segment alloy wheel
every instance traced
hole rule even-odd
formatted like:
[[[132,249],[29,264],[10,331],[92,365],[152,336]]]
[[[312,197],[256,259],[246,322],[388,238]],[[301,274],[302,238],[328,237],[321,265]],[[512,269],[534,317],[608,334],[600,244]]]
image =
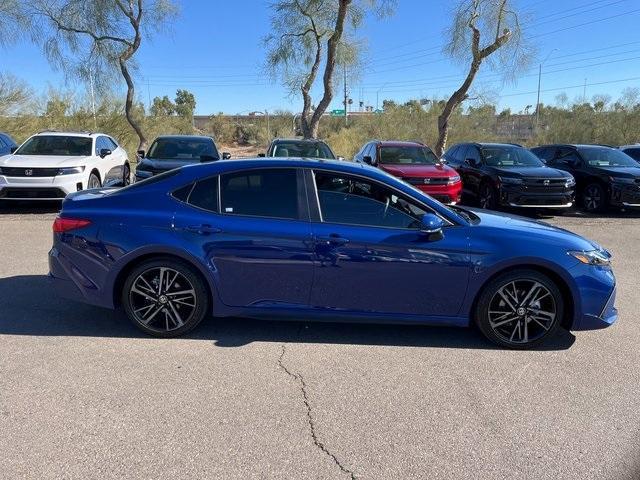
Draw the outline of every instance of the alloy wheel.
[[[544,336],[554,325],[557,320],[557,306],[554,296],[546,286],[534,279],[522,279],[508,282],[497,290],[490,301],[488,314],[490,327],[498,338],[507,344],[522,345],[534,342]]]
[[[101,187],[100,181],[98,177],[94,174],[90,175],[87,187],[89,189],[96,189]]]
[[[186,276],[174,269],[165,267],[153,267],[139,274],[132,283],[129,293],[129,299],[132,313],[136,321],[148,329],[161,333],[166,333],[181,328],[190,320],[197,308],[198,304],[196,292],[194,287]]]
[[[586,210],[591,211],[596,211],[601,207],[602,203],[602,193],[600,188],[596,185],[590,185],[585,189],[584,196],[584,205]]]
[[[484,185],[481,190],[479,201],[480,207],[484,209],[491,209],[493,206],[493,192],[490,186]]]

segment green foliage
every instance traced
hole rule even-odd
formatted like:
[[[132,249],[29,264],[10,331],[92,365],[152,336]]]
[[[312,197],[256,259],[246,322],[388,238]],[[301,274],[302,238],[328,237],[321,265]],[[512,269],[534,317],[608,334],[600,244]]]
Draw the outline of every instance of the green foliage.
[[[176,110],[176,106],[166,95],[162,97],[155,97],[151,106],[150,111],[151,115],[155,117],[172,116]]]
[[[175,102],[175,110],[178,115],[183,117],[192,118],[195,111],[196,106],[196,102],[195,97],[192,93],[186,90],[178,89],[176,93]]]

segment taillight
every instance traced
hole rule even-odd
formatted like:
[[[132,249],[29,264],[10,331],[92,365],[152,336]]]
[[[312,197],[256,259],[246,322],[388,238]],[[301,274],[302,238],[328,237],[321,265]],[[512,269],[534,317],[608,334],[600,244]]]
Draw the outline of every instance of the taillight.
[[[90,225],[91,221],[84,219],[65,218],[61,217],[56,217],[52,227],[54,233],[64,233],[69,231],[86,227]]]

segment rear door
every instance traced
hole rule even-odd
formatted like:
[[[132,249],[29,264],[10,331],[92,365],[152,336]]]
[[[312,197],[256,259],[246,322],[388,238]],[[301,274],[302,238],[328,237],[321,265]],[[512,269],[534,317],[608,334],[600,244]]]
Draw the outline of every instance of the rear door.
[[[224,304],[239,307],[303,306],[308,304],[313,274],[313,253],[306,197],[301,171],[294,168],[262,168],[227,173],[197,182],[186,197],[183,206],[176,212],[175,227],[180,237],[197,257],[206,259],[213,280]]]

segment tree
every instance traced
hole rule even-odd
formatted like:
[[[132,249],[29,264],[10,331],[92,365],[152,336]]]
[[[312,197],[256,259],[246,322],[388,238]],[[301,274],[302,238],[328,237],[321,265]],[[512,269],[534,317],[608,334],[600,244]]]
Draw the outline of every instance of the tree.
[[[438,119],[438,140],[436,144],[436,154],[439,156],[443,154],[446,147],[449,130],[449,121],[453,113],[469,96],[469,91],[483,62],[487,60],[503,71],[505,78],[513,77],[519,69],[525,69],[529,62],[530,52],[523,41],[518,13],[513,8],[514,0],[460,0],[454,12],[453,24],[449,30],[450,42],[444,51],[454,58],[468,64],[468,72],[461,86],[451,95]],[[495,61],[490,57],[499,51]],[[489,37],[489,42],[482,42],[485,37]]]
[[[169,116],[173,115],[176,111],[176,106],[166,95],[161,98],[159,97],[155,97],[151,106],[150,111],[151,115],[155,117]]]
[[[339,59],[353,63],[356,61],[357,42],[350,41],[344,29],[348,23],[355,30],[362,22],[367,8],[373,8],[378,15],[387,15],[395,4],[395,0],[278,0],[272,6],[274,13],[271,20],[271,29],[273,33],[266,37],[265,42],[268,48],[267,65],[273,76],[279,76],[292,92],[301,92],[303,100],[303,107],[300,119],[304,138],[317,138],[320,119],[327,109],[334,97],[334,76]],[[322,80],[323,95],[314,109],[311,92],[324,61]]]
[[[32,93],[30,89],[24,82],[9,74],[4,74],[0,73],[0,115],[7,115],[14,114],[15,111],[25,106],[32,96]]]
[[[190,91],[178,89],[176,93],[175,102],[175,111],[179,116],[187,118],[193,118],[196,106],[196,102],[195,97]]]
[[[14,43],[20,36],[26,32],[35,36],[36,32],[25,11],[22,4],[19,0],[0,0],[0,46],[5,46]]]
[[[147,141],[140,122],[135,118],[135,87],[131,72],[135,56],[141,45],[143,37],[147,37],[161,30],[169,21],[177,11],[172,0],[35,0],[35,12],[42,16],[52,28],[52,32],[45,42],[45,48],[53,64],[61,68],[68,74],[78,74],[85,78],[96,75],[98,83],[107,81],[118,69],[127,86],[125,113],[128,122],[138,137],[138,149],[146,149]],[[80,60],[74,63],[69,61],[69,56],[79,56]]]

